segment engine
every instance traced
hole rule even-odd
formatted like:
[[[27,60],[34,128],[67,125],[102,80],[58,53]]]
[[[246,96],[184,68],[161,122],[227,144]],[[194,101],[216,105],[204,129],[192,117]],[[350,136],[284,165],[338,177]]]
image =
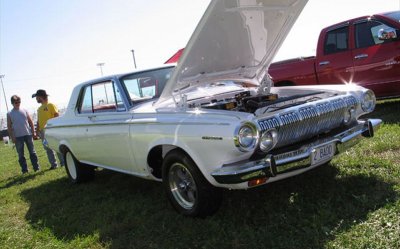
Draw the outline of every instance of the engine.
[[[245,85],[222,82],[213,83],[206,86],[197,88],[198,92],[208,93],[206,95],[201,97],[198,95],[189,97],[188,104],[190,108],[199,108],[225,110],[253,113],[259,113],[274,112],[286,108],[330,97],[337,94],[329,91],[307,90],[296,88],[289,88],[285,89],[281,88],[271,88],[269,93],[262,93],[258,92],[256,87],[249,87]]]
[[[250,91],[245,91],[235,95],[234,98],[228,99],[219,100],[215,99],[211,101],[211,103],[202,104],[201,107],[204,108],[214,109],[231,110],[254,113],[258,109],[263,106],[274,101],[278,100],[278,95],[276,94],[260,95],[252,96]]]

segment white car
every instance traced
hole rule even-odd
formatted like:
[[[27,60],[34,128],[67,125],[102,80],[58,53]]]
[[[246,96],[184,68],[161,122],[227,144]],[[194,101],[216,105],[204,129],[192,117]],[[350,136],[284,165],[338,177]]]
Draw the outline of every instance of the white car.
[[[177,211],[188,216],[206,216],[216,212],[221,202],[221,189],[247,189],[296,175],[327,163],[336,155],[365,137],[372,137],[382,120],[377,119],[358,119],[362,115],[372,112],[375,106],[375,97],[372,91],[353,85],[294,87],[273,88],[269,75],[265,73],[272,59],[307,1],[303,0],[218,0],[212,1],[187,45],[179,63],[127,74],[106,77],[83,83],[75,87],[65,114],[61,117],[50,120],[46,128],[46,138],[50,147],[64,155],[69,178],[77,183],[93,179],[96,166],[156,181],[162,181],[169,199]]]

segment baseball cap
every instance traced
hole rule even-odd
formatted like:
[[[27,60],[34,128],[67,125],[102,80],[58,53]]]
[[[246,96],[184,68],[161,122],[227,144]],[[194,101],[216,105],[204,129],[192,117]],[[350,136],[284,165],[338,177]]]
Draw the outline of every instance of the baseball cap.
[[[45,90],[41,89],[40,89],[34,94],[32,94],[32,98],[34,98],[38,96],[40,97],[44,97],[48,96],[48,95]]]

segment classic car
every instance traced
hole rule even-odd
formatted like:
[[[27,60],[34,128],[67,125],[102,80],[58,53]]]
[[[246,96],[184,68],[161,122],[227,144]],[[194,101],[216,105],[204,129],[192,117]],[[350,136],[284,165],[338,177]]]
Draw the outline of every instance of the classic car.
[[[274,88],[266,70],[276,52],[306,3],[306,0],[244,0],[238,1],[216,0],[211,2],[190,40],[177,65],[168,65],[121,75],[109,76],[83,83],[75,87],[64,115],[49,121],[45,131],[49,146],[63,155],[66,162],[66,171],[71,181],[77,183],[92,180],[98,167],[112,170],[156,181],[162,181],[166,194],[173,207],[181,214],[189,216],[208,216],[217,211],[222,199],[222,189],[248,189],[300,174],[321,165],[327,164],[335,155],[354,145],[364,137],[372,137],[382,121],[378,119],[361,119],[362,115],[372,112],[375,106],[375,97],[373,91],[354,85],[287,87]]]

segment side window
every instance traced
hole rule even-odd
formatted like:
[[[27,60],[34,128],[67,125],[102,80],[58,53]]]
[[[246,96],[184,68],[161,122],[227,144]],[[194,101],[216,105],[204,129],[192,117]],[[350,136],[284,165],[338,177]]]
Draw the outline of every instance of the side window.
[[[112,82],[106,82],[104,83],[100,83],[92,85],[93,107],[93,111],[95,112],[116,111],[116,103],[113,92],[113,87]]]
[[[330,54],[344,51],[348,50],[348,26],[342,28],[340,28],[327,32],[327,33],[324,45],[324,54]]]
[[[92,85],[93,110],[95,112],[101,112],[120,111],[124,111],[126,110],[122,100],[121,93],[116,84],[110,81],[109,82],[105,82]]]
[[[79,108],[79,113],[107,112],[124,111],[126,110],[124,103],[121,96],[121,92],[118,88],[116,84],[110,81],[108,82],[97,83],[86,87],[84,91],[82,101]]]
[[[355,36],[356,48],[362,48],[372,46],[374,45],[383,43],[384,41],[378,39],[378,31],[381,29],[386,29],[391,27],[376,21],[367,21],[365,22],[359,23],[355,25]]]
[[[83,97],[80,107],[78,111],[80,112],[78,113],[91,113],[93,112],[92,105],[92,95],[91,86],[87,86],[84,90]]]

